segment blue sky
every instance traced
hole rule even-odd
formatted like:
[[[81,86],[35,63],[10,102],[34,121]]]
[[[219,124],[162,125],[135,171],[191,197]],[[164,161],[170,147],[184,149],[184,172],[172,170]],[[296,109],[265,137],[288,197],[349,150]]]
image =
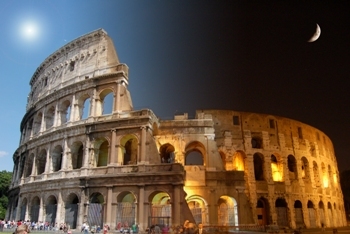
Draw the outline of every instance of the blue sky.
[[[29,82],[37,67],[52,53],[73,39],[99,28],[104,28],[113,40],[121,62],[127,64],[130,69],[130,89],[135,109],[150,108],[162,119],[171,119],[175,113],[188,112],[192,117],[196,109],[230,109],[234,110],[267,113],[292,118],[317,127],[331,137],[335,146],[339,166],[343,169],[350,169],[350,159],[346,156],[350,150],[349,137],[345,130],[350,130],[349,117],[348,79],[350,74],[348,67],[349,57],[350,21],[348,12],[349,4],[341,1],[323,3],[299,1],[284,2],[280,1],[219,1],[200,0],[178,1],[151,0],[147,1],[125,0],[53,0],[49,1],[39,0],[1,0],[0,5],[0,47],[1,79],[0,105],[2,110],[0,117],[0,170],[11,171],[13,167],[12,156],[18,146],[20,137],[20,124],[25,112],[27,97],[30,89]],[[321,36],[316,42],[306,43],[314,31],[317,22],[321,28]]]

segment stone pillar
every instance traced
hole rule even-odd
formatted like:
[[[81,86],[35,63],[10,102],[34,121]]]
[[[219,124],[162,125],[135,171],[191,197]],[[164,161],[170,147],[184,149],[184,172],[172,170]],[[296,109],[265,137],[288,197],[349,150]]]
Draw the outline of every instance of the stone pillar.
[[[112,219],[111,220],[112,212],[112,208],[113,192],[113,188],[112,186],[108,186],[107,189],[107,199],[106,216],[107,216],[105,220],[107,225],[109,225],[111,228],[112,221],[111,223]]]
[[[75,115],[76,112],[75,107],[76,109],[75,100],[75,95],[72,96],[72,101],[70,110],[70,114],[69,119],[68,121],[72,122],[76,120]]]
[[[44,209],[45,207],[43,203],[43,199],[41,195],[40,197],[40,206],[39,210],[38,221],[42,221],[45,220],[44,217]]]
[[[47,174],[51,172],[52,170],[51,165],[51,161],[50,152],[51,148],[49,145],[49,147],[46,153],[47,153],[46,156],[45,172],[45,174]]]
[[[86,198],[85,193],[85,188],[83,188],[81,189],[80,202],[78,208],[79,215],[78,213],[77,228],[79,230],[81,230],[81,227],[83,223],[84,222],[86,217],[85,216],[85,202]]]
[[[88,164],[90,156],[90,151],[94,149],[92,148],[90,148],[90,142],[89,135],[86,135],[85,149],[84,158],[83,164],[83,168],[87,168],[88,166]]]
[[[55,110],[55,114],[54,118],[53,127],[56,127],[61,125],[61,110],[59,110],[58,102],[57,104],[56,102]]]
[[[91,117],[97,116],[96,115],[96,87],[93,91],[93,94],[90,100],[91,100],[90,105],[90,113],[88,117],[92,116]]]
[[[218,223],[218,207],[216,197],[216,190],[214,188],[210,188],[208,192],[210,193],[210,201],[208,205],[209,212],[209,225],[217,225]]]
[[[147,216],[144,215],[145,209],[144,205],[145,197],[144,185],[140,185],[139,188],[139,194],[137,204],[138,205],[137,212],[138,216],[136,221],[141,229],[143,230],[146,228],[147,228],[148,223],[147,220]]]
[[[115,165],[117,161],[116,144],[116,129],[112,129],[111,132],[112,136],[111,138],[110,155],[110,161],[109,163],[113,165]]]
[[[22,206],[21,207],[22,199],[21,194],[19,194],[18,201],[18,203],[14,205],[18,208],[17,209],[15,220],[20,220],[20,218]]]
[[[38,132],[43,133],[41,132],[45,131],[46,127],[45,114],[45,110],[42,114],[42,118],[40,127],[40,131]]]
[[[58,225],[64,221],[65,223],[65,218],[60,216],[63,214],[62,213],[62,205],[64,209],[64,201],[62,199],[62,192],[60,189],[58,192],[57,206],[56,217],[56,222]]]
[[[67,168],[67,163],[68,159],[67,161],[69,151],[67,141],[67,137],[64,137],[64,143],[63,141],[64,148],[63,146],[62,162],[61,170],[65,171]]]
[[[182,225],[181,221],[181,217],[183,217],[183,215],[181,211],[183,203],[182,198],[182,186],[176,185],[174,185],[174,189],[172,201],[171,200],[172,208],[172,225]]]
[[[117,81],[116,86],[117,86],[116,91],[114,98],[114,107],[112,111],[112,113],[116,113],[120,112],[120,92],[121,86],[120,82]]]
[[[141,129],[141,135],[140,152],[140,162],[141,164],[145,164],[146,160],[146,134],[147,126],[142,126]]]

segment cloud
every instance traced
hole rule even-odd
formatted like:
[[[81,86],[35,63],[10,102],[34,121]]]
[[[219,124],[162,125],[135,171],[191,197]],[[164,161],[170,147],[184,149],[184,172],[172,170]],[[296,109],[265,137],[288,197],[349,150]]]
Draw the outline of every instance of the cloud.
[[[8,152],[2,151],[0,151],[0,158],[3,157],[7,156],[8,154]]]

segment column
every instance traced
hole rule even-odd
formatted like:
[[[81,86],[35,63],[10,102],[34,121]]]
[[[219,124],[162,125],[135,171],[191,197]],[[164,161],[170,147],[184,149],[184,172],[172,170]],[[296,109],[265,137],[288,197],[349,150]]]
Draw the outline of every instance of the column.
[[[182,215],[181,209],[183,204],[182,203],[186,200],[182,199],[183,197],[182,191],[182,186],[178,185],[174,185],[174,191],[172,201],[172,210],[173,208],[172,217],[172,225],[182,225],[181,220],[182,217],[183,219],[183,213]]]
[[[116,86],[117,86],[116,92],[114,98],[114,103],[115,103],[114,107],[112,111],[114,113],[118,113],[120,110],[120,88],[121,90],[120,86],[121,86],[120,82],[117,82]]]
[[[96,116],[96,89],[94,89],[93,92],[93,94],[90,100],[91,100],[90,105],[90,115],[88,115],[92,117]]]
[[[19,203],[15,204],[17,208],[15,220],[20,220],[20,216],[22,207],[21,205],[22,201],[21,194],[19,194],[18,201],[18,202]]]
[[[83,167],[86,168],[88,167],[89,158],[90,154],[90,151],[94,149],[92,148],[90,148],[90,142],[89,135],[86,135],[85,150],[84,156]]]
[[[71,111],[69,118],[68,122],[69,121],[72,122],[76,120],[75,116],[76,110],[75,99],[75,95],[73,95],[72,100],[70,113]]]
[[[56,217],[56,222],[58,225],[63,222],[61,221],[65,219],[62,216],[61,218],[62,210],[62,205],[64,208],[64,201],[62,199],[62,192],[60,189],[58,192],[57,206]]]
[[[82,225],[85,220],[84,221],[85,211],[85,198],[86,200],[85,192],[85,188],[82,188],[81,191],[79,209],[78,207],[79,211],[77,223],[77,229],[80,230]]]
[[[49,145],[49,147],[46,153],[47,153],[46,156],[45,172],[45,174],[47,174],[51,172],[52,170],[51,166],[51,162],[50,158],[51,160],[50,153],[51,148]]]
[[[61,125],[61,110],[58,109],[58,103],[56,103],[55,110],[55,114],[54,118],[53,127],[56,127]]]
[[[67,141],[67,137],[65,137],[64,140],[63,146],[64,144],[63,152],[62,165],[61,169],[63,170],[67,170],[68,166],[67,164],[68,160],[67,160],[69,156],[69,152],[70,154],[68,147]]]
[[[44,218],[44,208],[43,199],[41,195],[40,197],[40,206],[39,210],[38,221],[46,220]]]
[[[141,129],[141,136],[140,153],[140,157],[141,155],[140,162],[141,164],[145,164],[146,160],[146,134],[147,126],[142,126]]]
[[[136,222],[143,231],[146,227],[147,228],[148,223],[147,220],[147,216],[144,215],[144,208],[145,196],[144,185],[140,185],[139,188],[139,195],[137,203],[138,207],[137,212],[138,217]]]
[[[115,165],[117,160],[116,147],[116,129],[112,129],[111,132],[112,136],[111,137],[110,156],[110,160],[109,163],[113,165]]]
[[[39,134],[40,133],[44,131],[45,131],[46,127],[45,121],[46,123],[45,118],[45,111],[43,111],[42,116],[40,128]]]
[[[107,201],[106,220],[107,225],[112,226],[111,224],[112,224],[111,220],[112,212],[112,208],[113,192],[113,187],[111,186],[109,187],[107,187]]]

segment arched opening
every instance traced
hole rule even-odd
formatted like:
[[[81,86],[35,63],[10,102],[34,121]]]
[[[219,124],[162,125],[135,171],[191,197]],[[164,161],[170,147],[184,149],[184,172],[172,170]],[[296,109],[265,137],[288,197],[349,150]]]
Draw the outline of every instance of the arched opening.
[[[221,196],[218,202],[218,223],[219,225],[228,226],[234,226],[238,225],[238,213],[237,204],[236,200],[232,197],[226,196]]]
[[[151,207],[151,215],[149,218],[149,227],[153,225],[157,224],[162,227],[166,226],[170,227],[171,225],[172,210],[171,203],[171,199],[168,193],[162,191],[158,191],[151,194],[149,198],[150,199]]]
[[[44,149],[42,150],[41,150],[38,156],[37,156],[35,164],[36,164],[37,170],[37,175],[43,174],[45,171],[46,159],[47,153],[45,149]]]
[[[325,214],[324,205],[322,201],[320,201],[318,207],[319,205],[319,216],[321,228],[323,225],[324,227],[326,223],[325,222]]]
[[[55,107],[51,106],[46,112],[45,114],[45,118],[46,130],[50,129],[54,124],[55,112]]]
[[[314,204],[309,200],[307,204],[308,211],[310,224],[310,228],[316,228],[316,218]]]
[[[314,180],[316,184],[316,186],[320,186],[320,180],[318,167],[316,162],[314,160],[313,165]]]
[[[114,102],[113,92],[109,90],[108,90],[109,92],[107,93],[107,89],[105,93],[104,91],[101,95],[101,99],[103,104],[102,110],[102,115],[104,115],[111,114],[113,111],[113,100]]]
[[[302,157],[301,160],[302,165],[301,168],[301,174],[302,178],[306,180],[310,179],[310,172],[309,163],[306,157]]]
[[[287,208],[287,204],[284,198],[278,198],[275,203],[275,207],[277,215],[277,222],[278,226],[287,227],[289,227],[289,222]]]
[[[86,98],[88,99],[85,99],[83,104],[81,112],[81,116],[80,119],[87,119],[90,115],[90,108],[91,104],[90,102],[90,98]]]
[[[160,154],[161,162],[164,163],[174,163],[175,161],[175,156],[174,152],[175,150],[174,146],[168,143],[164,144],[160,147]]]
[[[329,180],[327,171],[324,163],[322,161],[321,165],[322,173],[322,184],[324,188],[328,188],[329,186]]]
[[[82,167],[83,163],[84,148],[82,142],[76,142],[72,144],[71,151],[71,163],[72,169],[79,169]]]
[[[24,198],[20,207],[20,220],[25,220],[25,216],[27,211],[27,205],[28,203],[27,198]]]
[[[233,163],[232,161],[233,166],[233,170],[236,171],[243,171],[245,170],[244,161],[245,155],[244,153],[240,151],[236,151],[233,156]]]
[[[256,206],[257,214],[258,224],[260,225],[264,225],[264,226],[269,224],[270,223],[269,220],[270,213],[269,204],[266,198],[261,198],[257,200],[257,208]]]
[[[185,149],[186,153],[185,154],[185,165],[204,165],[204,155],[206,155],[206,153],[205,148],[203,144],[197,141],[195,141],[188,144]]]
[[[264,179],[264,172],[263,168],[264,166],[263,155],[259,153],[255,153],[253,156],[254,170],[255,180],[259,181],[263,181]]]
[[[57,146],[56,146],[52,152],[52,168],[54,172],[59,171],[62,167],[62,160],[63,150],[61,146],[59,145]]]
[[[281,159],[282,158],[277,155],[272,154],[271,157],[271,168],[273,181],[277,181],[278,182],[283,181],[283,164]]]
[[[118,205],[117,206],[117,213],[116,218],[117,216],[116,222],[117,226],[117,230],[119,230],[122,228],[129,228],[134,224],[136,223],[136,200],[135,195],[127,191],[123,191],[125,192],[120,193],[117,198]]]
[[[289,179],[292,180],[296,180],[298,179],[297,168],[297,163],[295,157],[292,155],[288,155],[287,162],[289,174]]]
[[[122,165],[130,165],[137,164],[138,158],[138,142],[137,138],[133,135],[127,135],[122,138],[120,144],[121,142],[121,151],[123,152],[118,152],[118,157],[123,157],[120,159],[118,159],[118,162],[121,162]]]
[[[103,227],[103,216],[104,212],[103,210],[104,198],[102,194],[100,193],[93,193],[90,197],[88,212],[88,224],[91,226],[98,226]]]
[[[205,225],[209,223],[208,205],[207,203],[202,197],[198,196],[192,196],[188,198],[187,201],[188,206],[197,225],[201,223]]]
[[[329,187],[333,187],[334,183],[333,185],[333,179],[332,181],[333,174],[332,169],[330,165],[328,165],[328,175]]]
[[[334,218],[334,215],[332,214],[334,214],[331,203],[329,201],[327,205],[328,210],[327,214],[328,214],[329,223],[330,227],[334,227],[335,226],[334,224],[334,220],[333,222]]]
[[[295,219],[296,227],[299,228],[297,227],[302,227],[303,229],[304,225],[304,221],[302,209],[302,205],[301,201],[297,200],[296,200],[294,204],[295,215]]]
[[[30,154],[29,157],[26,157],[25,162],[24,173],[24,177],[29,177],[31,175],[33,166],[34,154]]]
[[[33,222],[34,220],[34,222],[38,222],[40,206],[40,201],[39,197],[35,196],[37,197],[34,197],[31,203],[31,219],[29,219]]]
[[[76,194],[72,193],[67,197],[67,200],[65,206],[65,220],[66,224],[69,224],[71,229],[76,229],[77,227],[78,212],[78,208],[79,200]]]
[[[61,111],[60,115],[61,113],[60,119],[61,117],[61,124],[63,124],[69,121],[70,119],[71,108],[71,104],[70,101],[67,100],[65,101],[61,104]]]
[[[100,141],[97,144],[98,146],[99,144],[98,153],[97,167],[106,166],[107,166],[108,162],[109,154],[109,142],[106,140],[104,139],[100,140],[104,142],[101,143]]]
[[[51,195],[52,196],[49,196],[46,202],[45,211],[46,214],[45,221],[49,223],[50,224],[55,224],[56,222],[57,204],[57,200],[55,196]]]
[[[34,127],[33,131],[33,134],[36,135],[41,131],[42,117],[43,116],[41,112],[39,112],[35,118],[34,120],[34,124],[33,129]]]

